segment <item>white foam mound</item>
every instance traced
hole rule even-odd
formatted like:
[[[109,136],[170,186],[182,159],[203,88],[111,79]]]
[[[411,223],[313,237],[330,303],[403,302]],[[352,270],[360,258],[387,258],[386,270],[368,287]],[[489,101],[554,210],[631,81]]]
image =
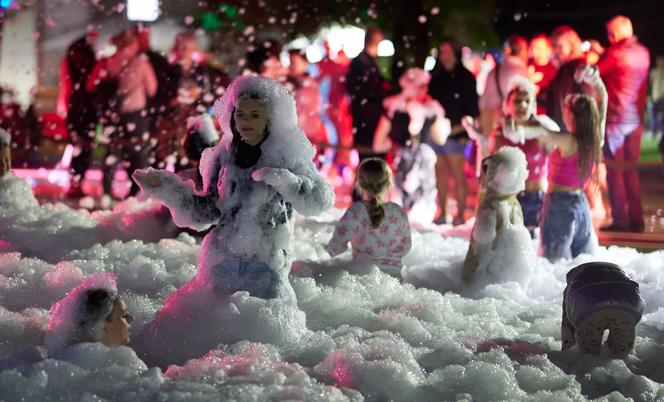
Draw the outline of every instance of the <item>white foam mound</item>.
[[[246,292],[238,292],[231,296],[225,296],[214,293],[210,287],[198,281],[194,280],[167,298],[163,308],[156,314],[155,319],[136,337],[135,346],[140,355],[150,364],[164,367],[169,364],[181,364],[190,359],[200,357],[219,344],[230,344],[244,340],[286,346],[295,343],[306,331],[304,313],[286,301],[274,299],[265,300],[252,297]]]
[[[0,398],[9,401],[115,400],[122,401],[312,400],[360,400],[437,401],[444,400],[575,401],[588,399],[649,401],[664,400],[664,355],[662,318],[664,309],[664,251],[645,254],[626,248],[601,248],[593,255],[553,264],[539,258],[516,280],[498,283],[479,281],[467,286],[459,282],[459,270],[468,246],[467,238],[447,238],[435,233],[413,233],[413,249],[404,259],[404,283],[375,269],[361,270],[361,274],[344,272],[351,262],[322,263],[330,258],[324,250],[341,211],[333,211],[315,219],[297,219],[294,235],[294,258],[328,267],[334,274],[325,279],[290,276],[299,304],[292,306],[239,294],[224,300],[203,287],[179,290],[175,309],[165,302],[171,293],[193,279],[199,246],[188,234],[155,243],[114,241],[73,252],[67,258],[51,263],[13,253],[0,254]],[[560,353],[560,314],[565,275],[573,266],[592,260],[617,262],[638,282],[647,305],[643,321],[639,325],[634,351],[625,361],[585,355],[575,349]],[[88,275],[103,271],[115,273],[121,296],[136,319],[130,330],[139,353],[141,336],[162,306],[168,313],[160,325],[166,347],[155,348],[154,360],[182,362],[163,371],[124,347],[110,349],[97,343],[67,347],[59,357],[46,357],[42,347],[50,306]]]
[[[85,210],[74,210],[62,204],[48,204],[40,205],[35,198],[29,185],[23,180],[11,174],[6,174],[0,181],[0,240],[6,241],[19,248],[24,254],[37,257],[48,261],[59,261],[72,251],[90,248],[97,243],[105,243],[115,239],[127,241],[137,239],[154,242],[166,237],[174,237],[178,231],[171,221],[167,211],[163,211],[161,206],[154,202],[139,202],[132,198],[116,205],[113,210],[91,213]]]

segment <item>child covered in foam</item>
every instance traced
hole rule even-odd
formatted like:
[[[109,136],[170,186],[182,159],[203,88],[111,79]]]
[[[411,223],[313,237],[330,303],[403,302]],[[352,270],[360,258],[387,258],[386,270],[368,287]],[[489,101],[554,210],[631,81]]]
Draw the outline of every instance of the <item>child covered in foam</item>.
[[[601,350],[604,331],[609,330],[607,345],[613,356],[625,357],[632,351],[636,334],[636,327],[645,309],[644,302],[640,295],[638,283],[630,279],[617,264],[605,262],[590,262],[578,266],[567,273],[567,286],[564,292],[561,331],[562,349],[567,350],[578,344],[584,352],[599,355]]]
[[[236,78],[214,109],[224,134],[219,144],[204,151],[199,168],[203,179],[203,191],[198,193],[190,183],[186,183],[173,173],[149,169],[135,172],[134,177],[146,195],[156,198],[169,208],[177,225],[201,231],[215,226],[203,241],[199,258],[197,281],[216,283],[217,291],[228,295],[244,290],[257,297],[287,299],[294,302],[295,296],[289,282],[292,218],[294,210],[306,215],[314,215],[332,206],[334,198],[332,188],[317,172],[312,160],[316,151],[297,124],[297,115],[294,100],[286,88],[274,80],[252,76]]]
[[[493,155],[483,159],[479,181],[482,192],[477,210],[475,223],[472,230],[469,247],[462,270],[462,279],[467,282],[480,275],[494,281],[520,280],[535,261],[535,254],[528,231],[524,226],[522,212],[516,195],[524,189],[524,184],[528,174],[526,158],[523,152],[517,148],[504,146]]]
[[[351,205],[337,224],[332,239],[326,248],[331,256],[336,256],[347,250],[350,241],[354,260],[362,259],[371,261],[382,270],[392,275],[400,276],[402,265],[402,258],[411,250],[411,234],[408,218],[400,206],[391,202],[384,202],[383,198],[391,187],[391,170],[384,160],[376,158],[371,158],[362,162],[358,170],[356,186],[363,199]]]
[[[500,125],[492,132],[484,152],[492,153],[504,146],[513,146],[522,150],[525,154],[528,166],[528,177],[525,184],[525,190],[516,195],[523,212],[524,223],[533,236],[539,226],[542,206],[547,186],[548,162],[549,158],[547,149],[544,148],[536,138],[531,138],[530,134],[524,127],[534,125],[542,125],[554,132],[559,131],[559,127],[548,116],[536,114],[536,87],[531,81],[519,75],[510,81],[510,89],[503,103],[503,119]],[[472,118],[464,117],[461,122],[464,127],[471,137],[481,143],[483,138],[474,127]]]
[[[129,329],[133,318],[127,311],[126,305],[118,293],[116,282],[114,275],[107,273],[97,273],[86,278],[63,298],[52,306],[50,312],[49,326],[45,338],[45,344],[50,354],[58,354],[71,345],[87,342],[100,342],[108,346],[123,346],[129,344]]]

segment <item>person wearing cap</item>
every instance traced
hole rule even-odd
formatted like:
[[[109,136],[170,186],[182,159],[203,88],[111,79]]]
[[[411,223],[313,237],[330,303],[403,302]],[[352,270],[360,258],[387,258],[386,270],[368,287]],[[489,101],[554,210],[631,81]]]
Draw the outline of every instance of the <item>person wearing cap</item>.
[[[404,73],[399,81],[402,90],[399,94],[386,98],[384,102],[385,112],[380,120],[374,136],[373,150],[377,153],[392,151],[396,154],[396,170],[395,179],[397,199],[408,212],[411,220],[427,223],[432,222],[437,209],[435,171],[436,155],[429,143],[443,145],[450,132],[450,121],[444,117],[445,112],[441,105],[428,94],[428,87],[430,79],[429,73],[419,68],[411,68]]]
[[[566,279],[567,285],[564,291],[561,328],[562,350],[567,350],[577,345],[586,353],[598,355],[601,350],[604,330],[609,330],[607,345],[613,354],[622,357],[628,355],[634,347],[636,327],[644,311],[644,302],[640,295],[638,283],[630,279],[617,264],[605,262],[590,262],[578,266],[567,273]]]

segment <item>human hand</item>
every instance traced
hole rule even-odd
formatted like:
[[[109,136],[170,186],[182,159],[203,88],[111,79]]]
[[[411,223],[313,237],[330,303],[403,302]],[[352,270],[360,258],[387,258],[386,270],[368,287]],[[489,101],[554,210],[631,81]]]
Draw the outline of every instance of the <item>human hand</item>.
[[[276,189],[281,189],[292,184],[297,184],[297,177],[293,173],[286,169],[280,168],[262,167],[252,172],[252,179],[257,182],[262,182]]]
[[[580,65],[575,71],[574,76],[574,80],[578,83],[584,83],[594,87],[598,85],[601,81],[599,70],[596,66],[584,65]]]
[[[474,124],[474,120],[473,117],[469,116],[463,116],[460,122],[460,123],[468,134],[471,139],[477,141],[479,140],[478,135],[479,137],[479,134],[475,128]]]
[[[135,171],[132,175],[133,180],[137,183],[142,190],[158,188],[162,185],[161,179],[158,173],[155,169],[150,168],[146,169],[139,169]]]

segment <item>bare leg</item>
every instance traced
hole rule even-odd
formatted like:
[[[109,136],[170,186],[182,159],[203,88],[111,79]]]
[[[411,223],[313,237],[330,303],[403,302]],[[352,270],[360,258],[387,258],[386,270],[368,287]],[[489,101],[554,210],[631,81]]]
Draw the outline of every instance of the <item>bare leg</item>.
[[[435,168],[436,172],[436,179],[437,189],[439,204],[441,211],[438,220],[444,221],[446,216],[447,206],[447,190],[448,170],[446,161],[444,155],[438,155]]]
[[[458,208],[457,214],[455,218],[455,224],[460,224],[465,222],[464,214],[466,209],[467,187],[464,175],[464,164],[465,160],[463,154],[453,154],[445,156],[447,157],[448,164],[451,169],[455,182],[456,196]]]

